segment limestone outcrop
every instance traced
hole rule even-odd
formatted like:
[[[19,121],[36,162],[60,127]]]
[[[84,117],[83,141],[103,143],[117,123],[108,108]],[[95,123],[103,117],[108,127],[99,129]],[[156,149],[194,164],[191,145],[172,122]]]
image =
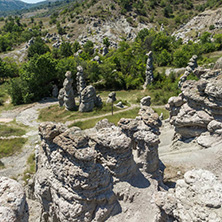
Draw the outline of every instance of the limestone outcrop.
[[[106,103],[109,104],[107,103],[112,103],[116,101],[116,93],[114,92],[110,92],[112,93],[109,93]]]
[[[151,51],[145,55],[149,56],[148,57],[146,65],[145,80],[145,82],[143,87],[144,89],[148,86],[147,85],[151,84],[152,81],[153,83],[153,64],[152,51]]]
[[[216,62],[214,66],[214,69],[222,69],[222,57],[220,57]]]
[[[170,123],[175,126],[175,130],[176,134],[175,139],[180,139],[184,140],[189,139],[196,139],[198,143],[204,147],[209,147],[213,144],[218,143],[222,141],[222,135],[221,131],[222,119],[222,73],[218,71],[211,71],[203,75],[199,81],[189,80],[184,83],[181,89],[182,93],[177,97],[172,97],[170,98],[166,107],[170,112]]]
[[[118,126],[120,126],[125,134],[132,139],[133,143],[133,148],[136,152],[135,156],[135,160],[139,167],[144,170],[144,172],[150,174],[155,178],[161,181],[161,177],[159,169],[160,169],[160,165],[158,153],[158,145],[160,142],[158,137],[160,133],[158,128],[161,126],[161,122],[157,113],[156,113],[148,106],[144,104],[145,99],[141,99],[141,108],[139,112],[139,116],[134,119],[127,119],[123,118],[119,121]]]
[[[179,81],[178,86],[181,88],[183,84],[187,79],[187,78],[191,72],[192,73],[195,69],[195,67],[196,69],[198,65],[197,64],[197,57],[198,59],[197,55],[193,55],[191,59],[190,59],[187,68],[186,66],[186,70],[185,73],[181,76]]]
[[[70,71],[67,71],[65,75],[66,78],[65,79],[63,83],[63,87],[64,88],[60,89],[58,98],[59,102],[59,105],[62,106],[64,105],[67,110],[74,110],[76,108],[74,94],[73,87],[72,85],[73,81],[72,76]]]
[[[160,168],[160,163],[157,150],[159,141],[158,135],[159,133],[158,129],[161,123],[156,115],[149,106],[143,106],[140,111],[140,116],[135,119],[121,119],[118,126],[116,126],[105,119],[97,123],[95,127],[84,131],[77,127],[73,127],[69,129],[64,124],[57,124],[49,122],[40,124],[39,133],[42,141],[36,158],[37,166],[37,171],[35,177],[35,195],[42,205],[41,222],[46,221],[56,222],[59,221],[106,221],[109,217],[117,214],[121,212],[120,200],[128,201],[132,202],[134,198],[139,195],[137,185],[146,188],[150,197],[157,188],[157,179],[161,183]],[[123,195],[124,188],[127,183],[128,194]],[[134,157],[132,149],[136,149],[138,155]],[[148,200],[149,210],[152,210],[151,204]],[[150,187],[150,180],[156,181]]]
[[[218,222],[222,221],[222,182],[217,179],[215,175],[208,171],[199,169],[201,170],[194,170],[186,172],[183,179],[177,180],[175,189],[171,189],[167,192],[158,192],[155,196],[155,201],[157,205],[162,211],[161,216],[155,221],[160,221],[171,222],[169,221],[188,222],[204,221],[211,222]]]
[[[76,79],[77,83],[77,91],[79,96],[80,94],[80,101],[81,99],[81,93],[86,86],[85,78],[84,77],[83,68],[80,66],[78,66],[77,69]]]
[[[79,106],[79,111],[82,112],[87,112],[92,111],[94,107],[101,107],[103,103],[101,97],[98,95],[96,95],[96,91],[94,87],[90,85],[86,87],[81,91],[80,98],[81,98],[81,102]]]
[[[28,206],[26,200],[25,192],[23,188],[19,183],[14,180],[10,179],[6,177],[0,177],[0,221],[3,222],[28,222],[29,213],[28,212]]]

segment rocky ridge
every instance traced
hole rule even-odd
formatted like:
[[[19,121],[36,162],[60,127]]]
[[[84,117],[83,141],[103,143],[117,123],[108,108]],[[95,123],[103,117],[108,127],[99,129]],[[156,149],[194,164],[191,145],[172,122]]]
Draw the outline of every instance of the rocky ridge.
[[[216,30],[220,30],[222,27],[222,20],[221,16],[222,10],[221,8],[216,9],[218,10],[208,10],[203,12],[199,14],[193,18],[187,23],[184,25],[183,25],[176,31],[171,35],[175,36],[178,40],[179,38],[183,39],[183,42],[186,43],[190,40],[194,40],[195,37],[199,37],[200,33],[205,32],[203,31],[208,31],[209,33],[209,28],[212,24]],[[190,37],[190,35],[192,32],[196,32],[197,33],[196,36]],[[206,29],[207,26],[207,30]]]
[[[155,197],[155,201],[163,213],[159,219],[159,221],[171,222],[170,221],[192,222],[197,221],[218,222],[222,220],[222,207],[221,209],[222,201],[222,182],[217,179],[215,175],[208,171],[199,169],[201,170],[194,170],[186,172],[183,179],[178,180],[175,188],[167,190],[169,192],[160,192],[156,193]]]
[[[200,81],[189,80],[184,83],[181,89],[182,93],[177,97],[172,97],[170,98],[166,107],[170,112],[170,122],[175,128],[175,140],[179,139],[188,141],[190,139],[196,139],[197,143],[204,147],[209,147],[217,143],[221,143],[222,139],[221,135],[222,119],[221,112],[222,114],[222,99],[221,95],[222,81],[222,75],[221,70],[211,70],[213,71],[208,71],[201,75]]]
[[[132,188],[140,184],[137,183],[143,183],[144,188],[147,187],[150,196],[157,187],[158,183],[152,178],[157,178],[161,184],[161,177],[159,171],[160,165],[158,155],[158,128],[160,124],[158,117],[152,112],[151,108],[142,106],[140,113],[141,117],[135,120],[127,119],[122,119],[117,127],[106,120],[99,121],[94,128],[83,131],[76,127],[68,129],[64,124],[55,124],[50,122],[41,124],[39,130],[42,141],[41,146],[38,151],[37,160],[37,171],[35,177],[35,195],[42,205],[41,221],[104,221],[111,216],[121,212],[121,200],[132,202],[135,196],[136,191]],[[128,184],[127,186],[131,193],[125,194],[121,192],[124,183]],[[139,153],[137,161],[134,160],[133,149],[137,149]],[[142,178],[141,181],[135,178]],[[133,139],[130,137],[133,133]]]

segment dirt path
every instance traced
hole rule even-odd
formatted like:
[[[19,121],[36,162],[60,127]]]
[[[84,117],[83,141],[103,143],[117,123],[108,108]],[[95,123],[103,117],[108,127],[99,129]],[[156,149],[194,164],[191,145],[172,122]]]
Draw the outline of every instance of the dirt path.
[[[92,116],[92,117],[78,119],[70,121],[66,121],[65,124],[65,125],[69,126],[77,122],[87,121],[89,120],[106,117],[111,115],[111,113],[107,113],[105,114]],[[122,109],[114,112],[114,114],[116,114],[120,113],[140,107],[140,106],[136,104],[132,104],[131,106],[125,109]]]
[[[36,144],[40,143],[39,142],[38,131],[38,127],[39,123],[37,121],[38,117],[38,113],[40,109],[50,106],[56,103],[57,101],[51,99],[47,99],[47,100],[36,103],[26,106],[17,108],[17,109],[5,111],[1,114],[1,116],[0,120],[5,119],[8,121],[11,119],[15,119],[17,123],[22,124],[28,127],[27,132],[23,137],[29,138],[27,142],[20,153],[7,157],[1,158],[1,162],[4,164],[5,168],[1,169],[0,172],[0,176],[5,176],[14,178],[18,178],[19,181],[22,181],[22,175],[26,168],[26,162],[29,156],[34,152]]]
[[[20,153],[12,156],[2,158],[1,161],[4,164],[5,168],[0,170],[0,176],[5,176],[10,177],[17,178],[22,182],[22,175],[26,168],[26,162],[29,156],[35,151],[35,147],[39,142],[38,131],[38,127],[40,123],[37,121],[39,113],[39,110],[55,104],[57,103],[57,100],[52,99],[48,99],[40,102],[35,103],[22,107],[15,109],[2,112],[0,116],[0,121],[5,120],[5,122],[9,122],[11,120],[15,119],[17,123],[22,124],[28,127],[27,132],[23,137],[29,138],[27,142]],[[101,115],[87,118],[79,119],[72,121],[67,121],[66,124],[67,125],[73,124],[74,122],[91,120],[92,119],[101,118],[110,115],[110,113],[105,114]],[[134,104],[126,109],[124,109],[114,112],[114,114],[121,113],[140,106]]]

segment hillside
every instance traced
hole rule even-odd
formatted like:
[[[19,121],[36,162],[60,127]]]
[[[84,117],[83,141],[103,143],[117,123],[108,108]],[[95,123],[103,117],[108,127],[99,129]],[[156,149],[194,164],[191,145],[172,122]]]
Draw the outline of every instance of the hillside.
[[[23,2],[19,0],[0,0],[0,12],[10,11],[15,10],[19,10],[30,6],[30,4]]]

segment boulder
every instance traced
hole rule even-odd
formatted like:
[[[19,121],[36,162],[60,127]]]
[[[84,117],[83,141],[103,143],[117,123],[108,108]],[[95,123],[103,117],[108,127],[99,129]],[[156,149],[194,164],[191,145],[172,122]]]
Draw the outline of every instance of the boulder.
[[[201,170],[194,170],[186,172],[183,179],[177,181],[175,189],[171,189],[167,192],[158,192],[155,196],[155,201],[157,205],[162,211],[160,216],[157,221],[169,221],[194,222],[199,221],[218,222],[222,221],[222,191],[222,182],[217,179],[215,175],[208,171],[199,169]]]
[[[145,82],[143,87],[144,89],[148,86],[147,85],[151,84],[151,83],[153,80],[153,64],[152,51],[151,51],[145,55],[149,56],[148,57],[146,64],[145,80]]]
[[[102,105],[102,101],[99,95],[97,97],[96,92],[96,91],[94,87],[90,85],[86,87],[85,87],[83,91],[82,91],[80,96],[81,98],[81,102],[79,106],[79,111],[82,112],[87,112],[92,111],[94,107],[101,107]]]
[[[182,93],[177,97],[171,97],[168,101],[166,108],[170,111],[170,122],[175,128],[175,132],[178,136],[173,137],[176,139],[178,138],[184,140],[193,138],[197,140],[197,141],[201,146],[206,147],[212,146],[214,142],[218,143],[218,136],[220,137],[222,133],[222,77],[221,79],[222,74],[214,71],[210,71],[203,75],[199,81],[189,80],[184,82],[181,89]]]
[[[222,57],[220,57],[216,62],[213,69],[222,69]]]
[[[76,108],[74,94],[73,87],[72,85],[73,81],[72,76],[70,71],[67,71],[65,75],[66,78],[65,79],[63,83],[63,87],[64,88],[60,89],[58,98],[59,102],[59,105],[62,106],[64,105],[67,111],[68,110],[74,110]]]
[[[28,205],[27,205],[25,192],[23,188],[19,183],[14,180],[10,179],[6,177],[0,177],[0,221],[5,222],[28,222],[29,213],[28,212]]]
[[[108,103],[112,103],[116,101],[116,93],[115,92],[111,92],[110,94],[109,92],[108,98],[106,102],[108,105]]]

